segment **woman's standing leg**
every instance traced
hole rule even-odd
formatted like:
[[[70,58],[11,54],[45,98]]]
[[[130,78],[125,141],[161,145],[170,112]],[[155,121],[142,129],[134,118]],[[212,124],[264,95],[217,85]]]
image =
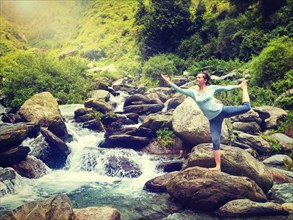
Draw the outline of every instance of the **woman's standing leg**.
[[[213,152],[216,166],[213,168],[209,168],[209,170],[214,171],[220,171],[221,169],[221,157],[220,146],[221,132],[223,119],[219,117],[216,118],[211,120],[210,121],[210,131],[212,139],[213,145]]]

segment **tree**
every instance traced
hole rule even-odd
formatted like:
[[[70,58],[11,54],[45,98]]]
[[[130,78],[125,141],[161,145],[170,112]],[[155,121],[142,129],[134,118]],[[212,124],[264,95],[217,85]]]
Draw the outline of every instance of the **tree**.
[[[188,30],[191,24],[190,18],[190,14],[189,7],[190,9],[191,0],[153,0],[151,2],[150,9],[145,18],[144,22],[144,26],[139,35],[138,40],[142,54],[144,60],[151,56],[161,53],[170,52],[174,52],[180,41],[188,36]]]

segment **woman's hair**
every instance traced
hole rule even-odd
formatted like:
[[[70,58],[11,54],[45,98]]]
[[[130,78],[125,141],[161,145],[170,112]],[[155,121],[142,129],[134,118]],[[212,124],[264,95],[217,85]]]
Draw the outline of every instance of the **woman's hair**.
[[[208,72],[204,71],[200,73],[203,74],[203,78],[207,80],[206,84],[208,84],[211,79],[210,74],[209,76]]]

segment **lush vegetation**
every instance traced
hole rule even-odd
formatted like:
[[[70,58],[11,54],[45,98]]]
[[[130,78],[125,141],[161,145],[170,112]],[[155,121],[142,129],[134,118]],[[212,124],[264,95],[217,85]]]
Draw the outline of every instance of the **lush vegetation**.
[[[32,94],[43,91],[49,91],[63,103],[81,102],[86,98],[87,86],[90,80],[86,78],[86,64],[92,62],[94,66],[103,66],[114,64],[120,75],[133,75],[136,79],[141,77],[147,86],[163,85],[159,74],[179,75],[186,70],[192,75],[198,73],[208,66],[208,71],[212,73],[219,70],[225,73],[236,69],[239,77],[247,73],[251,73],[250,92],[253,105],[276,105],[292,111],[292,95],[281,96],[293,87],[292,21],[293,7],[293,0],[268,1],[260,0],[239,1],[233,0],[127,0],[123,1],[115,0],[107,1],[95,0],[77,1],[71,1],[50,3],[45,1],[30,3],[29,7],[18,8],[22,4],[15,2],[4,2],[1,13],[0,52],[1,64],[2,92],[6,97],[6,104],[13,107],[18,107]],[[239,103],[240,95],[236,91],[234,95],[223,94],[219,96],[222,101],[229,104]],[[57,60],[57,54],[68,49],[78,49],[77,57]],[[235,83],[233,80],[213,83],[226,84]],[[41,48],[34,51],[30,48]],[[109,72],[104,75],[111,77]]]
[[[157,138],[156,136],[156,138],[159,143],[163,146],[165,147],[169,147],[175,144],[175,135],[173,131],[167,128],[162,128],[156,131]]]

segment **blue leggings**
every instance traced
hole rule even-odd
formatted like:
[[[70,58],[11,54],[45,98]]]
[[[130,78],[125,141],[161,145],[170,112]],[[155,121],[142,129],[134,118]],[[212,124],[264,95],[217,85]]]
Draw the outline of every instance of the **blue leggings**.
[[[223,106],[223,108],[220,114],[214,118],[210,120],[209,119],[210,125],[210,131],[212,139],[213,145],[213,150],[219,150],[220,148],[220,142],[222,126],[222,123],[225,118],[227,118],[241,114],[248,112],[251,108],[251,106],[249,102],[244,102],[242,105],[238,106]]]

